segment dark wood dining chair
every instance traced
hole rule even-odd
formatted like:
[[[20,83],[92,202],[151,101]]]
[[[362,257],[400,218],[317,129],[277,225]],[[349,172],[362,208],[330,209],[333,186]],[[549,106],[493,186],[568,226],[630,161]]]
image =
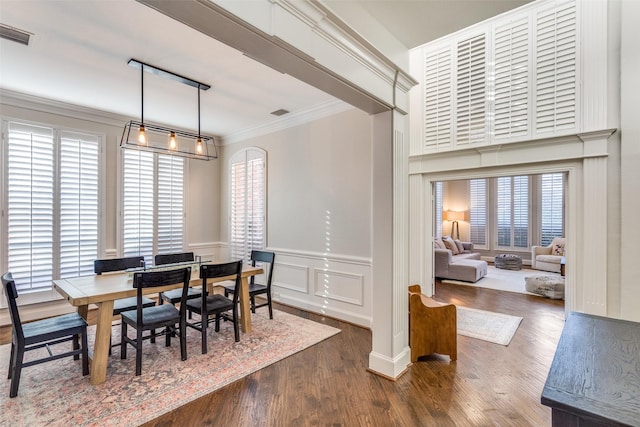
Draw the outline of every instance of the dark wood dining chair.
[[[94,270],[95,274],[100,275],[107,272],[124,271],[131,268],[144,267],[145,265],[144,256],[134,256],[130,257],[94,260]],[[116,316],[121,314],[122,312],[136,309],[137,303],[136,297],[129,297],[120,299],[114,301],[113,315]],[[155,301],[147,297],[143,297],[143,307],[150,307],[156,305]],[[111,348],[120,344],[110,344],[109,353],[111,355]]]
[[[273,315],[271,291],[275,253],[266,251],[261,251],[253,250],[251,253],[251,261],[254,268],[259,263],[268,268],[264,268],[266,277],[266,282],[262,284],[255,282],[255,276],[251,276],[249,284],[249,293],[252,313],[255,313],[255,309],[261,307],[268,306],[270,320],[273,319]],[[261,304],[256,304],[255,296],[266,294],[266,302]],[[234,286],[229,285],[224,286],[225,297],[234,292]],[[268,263],[268,267],[264,265]]]
[[[159,254],[154,256],[154,265],[158,266],[186,262],[193,262],[195,259],[194,252],[186,252],[183,253]],[[165,301],[174,305],[180,301],[181,295],[181,291],[178,289],[164,292],[159,294],[159,304],[163,304]],[[201,290],[198,288],[189,288],[188,292],[187,299],[193,299],[200,298],[201,294]]]
[[[202,265],[200,268],[200,277],[202,281],[203,290],[207,288],[207,283],[209,279],[235,276],[234,281],[234,293],[232,299],[220,294],[207,295],[203,293],[201,298],[187,301],[187,311],[198,313],[202,319],[198,322],[186,322],[188,326],[200,331],[202,336],[202,354],[207,353],[207,327],[209,322],[215,321],[215,331],[220,332],[220,318],[232,321],[234,326],[234,333],[236,343],[240,340],[239,330],[238,307],[238,296],[241,284],[242,265],[242,261],[236,261],[227,263]],[[215,316],[212,320],[209,316]],[[231,315],[227,314],[231,311]]]
[[[22,324],[19,313],[16,300],[18,296],[16,286],[11,273],[7,271],[1,278],[3,289],[7,300],[12,327],[12,338],[8,377],[11,381],[9,394],[10,398],[17,397],[22,368],[71,356],[77,361],[82,356],[82,375],[89,375],[89,369],[87,339],[87,323],[77,312]],[[25,352],[45,347],[49,356],[24,362]],[[50,346],[68,341],[73,341],[73,350],[53,355]]]
[[[136,377],[141,374],[143,340],[154,338],[159,335],[165,335],[166,341],[166,346],[170,346],[172,335],[179,335],[181,350],[181,357],[183,361],[187,359],[186,340],[186,301],[191,271],[189,267],[174,270],[138,272],[134,273],[133,282],[133,287],[137,289],[137,306],[135,310],[126,311],[121,313],[122,322],[121,339],[121,359],[126,359],[127,353],[127,344],[132,345],[136,350]],[[182,283],[181,291],[182,293],[179,311],[174,305],[158,305],[150,307],[143,307],[143,289],[177,284]],[[136,331],[136,339],[127,337],[127,326],[133,327]],[[162,332],[155,333],[155,329],[165,328]],[[149,335],[144,336],[143,331],[152,331]]]

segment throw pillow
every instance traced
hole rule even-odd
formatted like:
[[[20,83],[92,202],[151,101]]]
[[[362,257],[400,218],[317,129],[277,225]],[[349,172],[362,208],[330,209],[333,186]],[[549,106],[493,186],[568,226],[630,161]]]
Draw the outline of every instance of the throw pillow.
[[[439,239],[434,239],[434,242],[437,247],[437,248],[442,249],[447,249],[442,239],[438,238]]]
[[[563,256],[564,254],[564,245],[554,245],[554,247],[552,253],[555,255]]]
[[[443,241],[447,249],[451,250],[452,254],[453,255],[457,255],[459,252],[457,246],[454,241],[450,238],[444,238]]]
[[[463,253],[465,250],[464,246],[463,246],[461,241],[457,239],[454,241],[457,247],[459,253]]]

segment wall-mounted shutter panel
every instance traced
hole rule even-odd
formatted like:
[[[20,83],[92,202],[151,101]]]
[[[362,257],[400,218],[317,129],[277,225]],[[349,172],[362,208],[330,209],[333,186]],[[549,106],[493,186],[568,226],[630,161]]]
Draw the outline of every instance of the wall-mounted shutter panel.
[[[443,196],[443,182],[436,182],[434,187],[435,201],[434,205],[435,209],[435,214],[434,212],[436,228],[434,232],[436,237],[440,237],[443,235],[442,232],[443,212],[442,208]]]
[[[153,153],[134,150],[124,150],[124,171],[123,184],[124,188],[123,203],[123,256],[145,256],[145,260],[150,266],[154,253],[153,247],[154,227],[154,158]]]
[[[93,273],[93,262],[98,256],[99,182],[99,138],[95,136],[63,131],[61,135],[60,148],[60,175],[59,179],[60,191],[60,274],[60,278],[74,277]]]
[[[536,130],[539,134],[552,132],[561,133],[577,128],[577,44],[576,17],[575,4],[570,3],[561,7],[537,13],[536,18],[536,45],[535,56],[536,66],[535,70],[536,92],[535,118]]]
[[[502,140],[516,137],[527,136],[529,132],[530,63],[529,46],[530,38],[529,19],[526,17],[496,28],[494,40],[495,84],[494,135],[495,140]]]
[[[486,143],[486,125],[485,121],[486,113],[486,60],[485,33],[457,42],[456,90],[456,146],[463,146],[475,143]]]
[[[157,249],[156,253],[161,254],[183,252],[184,208],[184,158],[168,155],[158,155],[158,172],[157,177],[158,181],[157,196]]]
[[[452,122],[452,104],[451,65],[451,58],[450,47],[447,46],[433,52],[427,53],[425,60],[425,77],[424,81],[425,111],[425,150],[431,150],[451,146]]]
[[[47,289],[51,287],[54,273],[54,246],[53,242],[54,230],[54,166],[55,150],[53,129],[26,124],[10,122],[8,126],[8,195],[8,228],[7,232],[8,244],[8,270],[12,272],[18,291],[27,290]]]

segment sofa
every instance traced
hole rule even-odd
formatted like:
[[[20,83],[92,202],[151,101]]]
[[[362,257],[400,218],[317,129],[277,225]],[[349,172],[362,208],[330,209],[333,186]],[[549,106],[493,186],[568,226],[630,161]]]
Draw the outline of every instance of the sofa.
[[[453,241],[456,246],[456,249],[447,241],[451,239],[436,239],[434,243],[434,254],[435,278],[444,279],[456,280],[474,283],[487,275],[487,262],[480,259],[480,253],[473,253],[473,243],[469,242],[465,242]],[[440,247],[440,240],[444,244],[445,248]]]
[[[561,261],[565,253],[565,238],[556,236],[548,246],[532,246],[531,265],[533,269],[561,273]]]

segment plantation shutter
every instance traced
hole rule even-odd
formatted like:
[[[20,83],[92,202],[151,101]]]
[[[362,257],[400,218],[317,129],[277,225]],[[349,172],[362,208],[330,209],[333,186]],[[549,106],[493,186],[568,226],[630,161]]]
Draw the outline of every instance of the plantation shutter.
[[[8,225],[7,229],[8,247],[8,269],[12,272],[18,292],[25,290],[49,289],[52,285],[54,270],[54,249],[53,244],[54,222],[54,157],[55,153],[53,129],[26,124],[11,122],[8,125],[7,197]]]
[[[485,142],[485,104],[486,100],[485,93],[486,89],[485,68],[486,61],[485,56],[485,34],[481,34],[474,37],[459,41],[457,45],[456,92],[456,145],[460,146]]]
[[[487,212],[486,179],[475,179],[470,181],[470,210],[469,214],[470,230],[470,241],[476,245],[482,247],[487,247]]]
[[[435,190],[435,220],[436,224],[435,237],[442,237],[443,210],[442,206],[443,190],[443,182],[437,182],[434,184]]]
[[[451,55],[449,45],[434,52],[427,53],[425,60],[425,81],[424,85],[425,107],[425,150],[431,150],[451,145],[452,125],[452,96],[451,73]]]
[[[556,173],[552,174],[545,174],[541,175],[541,240],[540,242],[542,246],[548,246],[555,237],[560,237],[564,236],[563,222],[563,204],[564,198],[563,189],[564,185],[563,182],[564,178],[562,173]]]
[[[248,149],[239,153],[232,159],[231,168],[231,183],[230,254],[232,259],[243,259],[248,261],[252,250],[262,250],[265,246],[266,220],[266,157],[263,151],[254,149]]]
[[[145,262],[150,265],[154,252],[153,244],[154,238],[154,154],[149,152],[132,150],[123,150],[124,155],[123,200],[123,256],[145,256]]]
[[[528,248],[529,220],[529,176],[516,176],[514,177],[501,177],[497,179],[497,211],[498,233],[498,246],[506,248]]]
[[[158,198],[157,207],[158,211],[157,230],[157,254],[170,253],[183,251],[184,209],[184,159],[180,157],[176,157],[168,155],[158,155]]]
[[[529,70],[530,66],[529,53],[529,40],[530,34],[528,16],[518,20],[496,28],[494,37],[495,75],[494,139],[499,140],[521,136],[527,136],[529,132],[529,95],[530,81]]]
[[[74,277],[93,273],[93,261],[98,258],[99,178],[99,137],[64,131],[61,133],[60,150],[60,175],[59,179],[60,191],[60,273],[59,278]]]
[[[535,116],[536,130],[539,134],[553,132],[559,133],[577,128],[577,38],[575,5],[572,1],[566,5],[549,10],[541,11],[536,14],[536,23],[535,78],[536,84],[535,91],[536,95]]]

